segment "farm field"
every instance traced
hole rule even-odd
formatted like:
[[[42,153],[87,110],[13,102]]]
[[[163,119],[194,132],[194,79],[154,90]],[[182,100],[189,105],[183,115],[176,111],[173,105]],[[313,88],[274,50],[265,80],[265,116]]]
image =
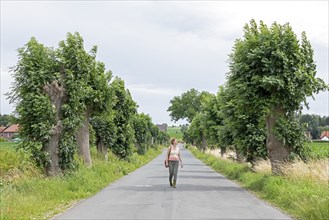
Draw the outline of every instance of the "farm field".
[[[328,158],[329,156],[329,142],[314,142],[306,144],[311,147],[311,156],[317,158]]]
[[[171,138],[174,137],[178,139],[178,140],[182,140],[183,138],[183,134],[181,130],[181,127],[177,126],[179,127],[171,127],[171,126],[169,127],[168,125],[167,132],[170,136]]]

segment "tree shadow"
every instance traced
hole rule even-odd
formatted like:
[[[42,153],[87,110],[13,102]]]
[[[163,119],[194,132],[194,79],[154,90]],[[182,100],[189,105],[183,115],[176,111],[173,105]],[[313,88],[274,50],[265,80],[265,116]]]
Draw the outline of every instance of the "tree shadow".
[[[182,173],[217,173],[215,172],[210,170],[208,171],[191,170],[188,170],[180,169],[179,172]]]
[[[193,175],[180,175],[178,172],[178,178],[181,179],[228,179],[222,176],[217,175],[211,176],[207,175],[209,176]],[[160,179],[163,178],[167,179],[168,177],[168,175],[163,175],[159,176],[151,176],[146,178],[156,178]]]
[[[145,192],[157,192],[170,191],[172,190],[177,191],[194,192],[198,191],[202,192],[213,191],[228,191],[226,192],[233,191],[243,191],[240,187],[236,186],[214,186],[195,184],[186,184],[182,183],[177,185],[177,188],[174,189],[168,186],[168,184],[148,185],[142,186],[144,185],[130,186],[126,186],[116,187],[110,190],[126,191]]]

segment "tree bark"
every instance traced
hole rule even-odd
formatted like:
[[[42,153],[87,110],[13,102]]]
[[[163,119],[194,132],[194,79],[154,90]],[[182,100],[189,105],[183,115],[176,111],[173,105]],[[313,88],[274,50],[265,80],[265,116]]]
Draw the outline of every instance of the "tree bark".
[[[84,162],[87,166],[91,166],[92,164],[91,156],[90,156],[89,137],[89,120],[91,113],[91,109],[89,108],[88,107],[84,115],[82,126],[78,129],[76,137],[77,137],[78,151],[79,155],[83,158]]]
[[[220,147],[221,156],[223,159],[226,155],[226,147]]]
[[[96,144],[97,152],[101,155],[102,155],[107,162],[108,159],[108,149],[105,145],[103,141],[102,142],[101,138],[97,138]]]
[[[62,119],[62,105],[66,98],[65,93],[64,83],[63,76],[63,72],[62,74],[61,83],[56,80],[51,83],[44,86],[43,90],[49,97],[52,104],[55,109],[55,123],[50,132],[50,138],[49,142],[45,143],[43,146],[43,150],[47,152],[49,156],[50,160],[46,167],[46,174],[49,176],[53,176],[58,175],[61,171],[59,163],[59,142],[61,134],[63,130]]]
[[[204,134],[204,132],[202,132],[202,152],[204,153],[207,147],[206,138]]]
[[[59,144],[60,136],[62,132],[62,126],[61,121],[58,121],[56,125],[52,128],[51,134],[49,142],[44,145],[43,150],[45,150],[48,154],[50,158],[50,161],[48,165],[47,163],[46,170],[46,174],[49,176],[54,176],[58,175],[61,171],[59,163]]]
[[[281,165],[288,159],[290,152],[289,147],[284,145],[282,141],[281,141],[275,136],[274,132],[274,128],[277,121],[280,117],[284,117],[284,112],[281,108],[277,107],[273,109],[273,112],[268,115],[266,119],[267,134],[266,145],[268,152],[269,157],[271,164],[272,173],[276,175],[280,175],[282,174],[282,170]]]
[[[235,147],[236,155],[236,160],[238,163],[242,163],[243,161],[243,157],[237,148],[238,147]]]

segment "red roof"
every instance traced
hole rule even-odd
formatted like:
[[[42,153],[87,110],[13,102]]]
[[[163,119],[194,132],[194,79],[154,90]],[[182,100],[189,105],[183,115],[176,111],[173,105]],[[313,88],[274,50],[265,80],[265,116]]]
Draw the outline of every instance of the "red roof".
[[[5,128],[7,127],[0,127],[0,134]]]
[[[0,129],[0,132],[5,133],[18,133],[19,125],[17,124],[13,124],[9,126],[2,130],[2,132]]]
[[[320,137],[321,140],[323,137],[328,137],[329,139],[329,131],[323,131]]]

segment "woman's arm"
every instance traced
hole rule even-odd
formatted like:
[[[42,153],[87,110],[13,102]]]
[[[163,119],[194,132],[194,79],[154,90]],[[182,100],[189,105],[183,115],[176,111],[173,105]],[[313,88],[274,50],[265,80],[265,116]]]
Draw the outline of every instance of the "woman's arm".
[[[178,155],[181,166],[182,168],[183,166],[183,165],[181,157],[180,150],[178,154]]]

